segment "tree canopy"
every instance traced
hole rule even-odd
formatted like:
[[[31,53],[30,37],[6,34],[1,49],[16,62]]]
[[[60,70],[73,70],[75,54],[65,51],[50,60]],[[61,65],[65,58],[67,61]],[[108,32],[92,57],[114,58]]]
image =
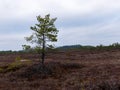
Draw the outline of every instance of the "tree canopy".
[[[31,27],[32,32],[33,30],[34,32],[31,36],[27,37],[26,38],[27,41],[32,43],[36,43],[36,46],[40,48],[42,52],[41,59],[42,59],[42,63],[44,63],[45,54],[46,48],[46,47],[50,46],[52,46],[47,43],[50,42],[56,42],[57,41],[57,37],[58,31],[56,27],[55,28],[55,24],[54,24],[57,18],[50,18],[50,14],[46,14],[48,15],[45,15],[45,17],[41,17],[40,15],[38,16],[37,17],[38,24],[34,24],[36,25]]]

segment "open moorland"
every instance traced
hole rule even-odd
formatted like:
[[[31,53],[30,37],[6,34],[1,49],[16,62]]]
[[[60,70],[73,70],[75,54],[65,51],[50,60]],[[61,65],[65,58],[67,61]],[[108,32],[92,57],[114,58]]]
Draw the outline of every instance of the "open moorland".
[[[0,90],[120,90],[120,50],[116,49],[117,50],[89,50],[83,51],[79,50],[59,51],[51,52],[47,53],[46,59],[45,62],[45,66],[42,66],[39,62],[39,55],[35,54],[4,54],[6,55],[2,54],[0,56]]]

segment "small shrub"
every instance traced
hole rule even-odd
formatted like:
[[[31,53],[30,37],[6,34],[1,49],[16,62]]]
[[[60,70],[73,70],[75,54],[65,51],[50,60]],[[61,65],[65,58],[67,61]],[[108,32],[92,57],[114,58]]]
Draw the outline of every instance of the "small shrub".
[[[8,64],[7,72],[10,71],[15,71],[23,66],[24,65],[20,62],[15,62],[11,63],[9,66]]]
[[[15,59],[15,61],[20,61],[22,58],[19,56],[18,55]]]
[[[18,70],[19,69],[24,66],[23,65],[19,60],[19,62],[17,61],[14,62],[3,66],[0,66],[0,73],[5,73]]]
[[[2,68],[0,68],[0,73],[4,71],[4,69]]]
[[[63,66],[62,67],[66,69],[73,69],[82,68],[84,66],[77,63],[65,63],[61,65]]]
[[[22,76],[24,78],[30,78],[35,76],[36,77],[42,78],[46,78],[46,77],[51,75],[52,73],[51,68],[50,70],[47,66],[43,66],[40,62],[40,64],[36,64],[31,66],[31,67],[26,68],[25,72],[24,70],[23,73],[22,72],[20,76]]]

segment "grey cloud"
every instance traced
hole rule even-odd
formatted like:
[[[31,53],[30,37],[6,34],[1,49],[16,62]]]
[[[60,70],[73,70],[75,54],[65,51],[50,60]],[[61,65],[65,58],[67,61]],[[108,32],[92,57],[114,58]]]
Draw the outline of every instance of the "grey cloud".
[[[46,0],[19,0],[21,1],[13,0],[1,0],[0,3],[0,10],[1,14],[0,21],[0,40],[2,40],[0,46],[0,50],[5,49],[15,49],[21,49],[21,44],[25,43],[24,38],[24,36],[28,36],[30,33],[29,27],[35,24],[36,22],[36,16],[40,14],[40,15],[44,16],[46,14],[50,13],[52,17],[57,17],[56,25],[59,30],[58,41],[56,44],[58,46],[70,44],[88,44],[92,45],[103,44],[108,44],[116,42],[120,42],[119,34],[120,24],[120,1],[118,0],[112,1],[114,0],[59,0],[61,1],[55,0],[50,0],[52,1]]]

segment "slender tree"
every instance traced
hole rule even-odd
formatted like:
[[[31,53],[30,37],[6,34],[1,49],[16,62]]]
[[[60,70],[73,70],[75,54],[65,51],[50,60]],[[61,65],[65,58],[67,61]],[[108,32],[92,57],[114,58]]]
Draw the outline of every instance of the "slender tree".
[[[36,43],[37,47],[39,47],[41,50],[41,54],[42,64],[44,64],[45,56],[45,54],[47,46],[51,46],[47,43],[50,42],[56,42],[57,41],[57,37],[58,31],[56,27],[55,28],[55,24],[54,24],[57,18],[50,18],[50,14],[46,14],[48,15],[45,15],[45,17],[41,17],[40,15],[38,16],[37,17],[38,24],[35,24],[35,26],[31,27],[31,31],[32,30],[35,32],[30,36],[25,38],[26,40],[32,43]]]

